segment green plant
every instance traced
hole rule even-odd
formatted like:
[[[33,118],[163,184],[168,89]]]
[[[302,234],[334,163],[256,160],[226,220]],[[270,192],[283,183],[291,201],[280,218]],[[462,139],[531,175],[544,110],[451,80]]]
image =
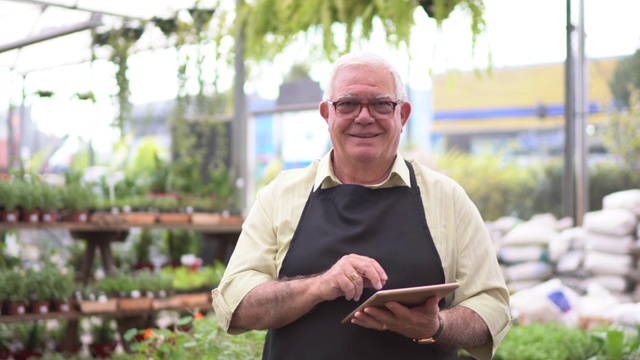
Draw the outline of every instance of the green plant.
[[[62,204],[60,196],[60,188],[52,186],[45,183],[40,184],[40,194],[41,198],[40,207],[41,210],[46,211],[58,210]]]
[[[64,272],[56,267],[51,267],[47,270],[51,273],[51,286],[52,290],[51,299],[53,300],[65,302],[70,300],[72,296],[75,289],[74,277],[74,273],[72,269],[68,269]]]
[[[0,352],[4,350],[8,350],[10,345],[11,345],[13,337],[13,333],[11,328],[8,325],[4,324],[0,324]]]
[[[29,301],[29,298],[27,290],[23,273],[18,271],[12,270],[8,270],[3,272],[3,283],[0,289],[0,294],[2,294],[6,301],[17,303],[25,303]]]
[[[612,328],[605,328],[601,329],[597,328],[590,332],[590,334],[595,341],[599,344],[599,355],[598,359],[615,359],[628,360],[640,358],[640,326],[636,326],[635,335],[630,334],[618,329]]]
[[[14,334],[17,341],[22,347],[23,350],[43,350],[48,339],[48,333],[45,324],[37,321],[30,323],[18,323],[14,324]]]
[[[172,264],[180,264],[182,255],[189,254],[198,254],[201,243],[201,234],[197,232],[188,230],[169,230],[164,233],[165,239],[165,250]]]
[[[61,195],[62,206],[65,210],[74,211],[85,211],[91,209],[96,204],[97,196],[93,190],[87,186],[77,183],[72,183],[64,186]]]
[[[16,181],[10,181],[0,180],[0,207],[7,211],[12,211],[16,210],[20,202],[20,187],[16,186]]]
[[[109,344],[115,342],[115,324],[113,319],[105,318],[101,318],[97,319],[91,319],[93,320],[90,327],[90,331],[92,343],[103,344]]]
[[[178,322],[178,326],[193,325],[193,329],[188,332],[165,329],[147,329],[139,330],[135,328],[129,329],[124,335],[124,340],[131,341],[135,335],[141,335],[145,337],[145,341],[132,344],[132,348],[134,359],[201,359],[205,360],[222,359],[261,359],[266,331],[252,331],[237,335],[228,335],[219,325],[215,317],[202,315],[196,312],[192,315],[183,316]]]
[[[25,273],[24,279],[27,293],[31,296],[32,300],[41,300],[45,301],[53,299],[55,291],[53,279],[55,278],[54,274],[46,269],[40,270],[36,270],[28,268]]]
[[[150,257],[151,247],[153,243],[153,235],[150,228],[143,228],[138,235],[134,240],[133,245],[133,249],[137,263],[146,263],[150,261]]]
[[[21,180],[16,181],[16,185],[19,189],[20,198],[19,199],[19,204],[20,208],[24,211],[32,211],[38,209],[41,205],[41,187],[39,183],[33,181]]]

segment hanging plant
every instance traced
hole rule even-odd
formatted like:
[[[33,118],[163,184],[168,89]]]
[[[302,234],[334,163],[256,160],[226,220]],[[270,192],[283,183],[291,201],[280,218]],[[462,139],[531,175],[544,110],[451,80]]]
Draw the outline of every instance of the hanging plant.
[[[165,18],[152,17],[152,21],[163,33],[166,38],[177,32],[178,27],[177,18],[169,18],[163,19]]]
[[[54,94],[54,92],[49,90],[36,90],[34,94],[42,98],[49,98],[53,96]]]
[[[239,15],[236,21],[245,26],[247,41],[247,56],[253,59],[261,59],[270,58],[279,53],[287,46],[302,32],[316,32],[322,35],[322,48],[329,58],[351,50],[355,38],[369,39],[373,32],[373,21],[381,20],[388,43],[398,45],[403,43],[408,44],[414,20],[413,16],[417,7],[421,6],[436,22],[439,27],[449,16],[452,11],[457,8],[468,13],[471,19],[472,43],[474,47],[477,37],[485,30],[485,22],[483,18],[485,8],[483,0],[426,0],[422,1],[408,0],[384,1],[357,0],[343,1],[319,1],[297,0],[284,2],[276,0],[258,0],[247,4],[238,11]],[[334,36],[339,30],[334,24],[343,24],[343,36]],[[338,39],[344,38],[344,46]],[[360,33],[354,33],[357,28]]]
[[[92,91],[89,91],[85,92],[79,92],[75,93],[73,97],[74,97],[80,100],[91,100],[94,104],[96,101],[96,99],[94,94]]]

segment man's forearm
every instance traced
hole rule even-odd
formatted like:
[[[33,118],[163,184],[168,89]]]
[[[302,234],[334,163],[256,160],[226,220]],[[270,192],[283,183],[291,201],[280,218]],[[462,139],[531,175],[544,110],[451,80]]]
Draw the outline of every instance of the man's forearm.
[[[259,285],[250,291],[245,297],[234,312],[231,322],[231,327],[260,330],[278,328],[293,322],[308,312],[322,300],[315,290],[315,277],[302,278],[267,282]]]
[[[491,341],[491,334],[485,322],[479,315],[469,308],[462,306],[457,306],[440,313],[445,323],[443,331],[436,346],[447,349],[472,348],[480,347]]]

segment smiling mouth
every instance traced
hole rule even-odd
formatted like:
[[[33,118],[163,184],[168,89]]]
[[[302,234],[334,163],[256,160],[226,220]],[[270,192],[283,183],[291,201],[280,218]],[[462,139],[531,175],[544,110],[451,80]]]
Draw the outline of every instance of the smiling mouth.
[[[373,138],[378,136],[378,134],[364,135],[359,135],[355,134],[350,136],[353,136],[351,137],[362,138]]]

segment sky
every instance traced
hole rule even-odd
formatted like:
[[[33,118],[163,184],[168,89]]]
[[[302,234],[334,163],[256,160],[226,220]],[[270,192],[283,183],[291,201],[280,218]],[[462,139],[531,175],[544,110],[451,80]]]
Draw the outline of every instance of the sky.
[[[564,61],[566,52],[566,0],[485,0],[487,29],[477,42],[475,54],[471,54],[471,34],[469,28],[470,21],[459,11],[454,12],[439,30],[420,8],[414,15],[416,23],[409,48],[398,50],[385,46],[381,32],[375,33],[371,41],[362,45],[362,49],[384,53],[395,63],[404,79],[414,89],[430,89],[430,72],[436,73],[453,70],[471,71],[475,68],[486,68],[489,51],[494,68],[521,66]],[[113,133],[106,137],[108,126],[114,116],[110,95],[117,91],[113,75],[114,67],[107,62],[97,62],[92,65],[69,66],[31,73],[25,85],[28,93],[41,89],[55,89],[57,101],[33,98],[33,116],[43,131],[59,136],[69,134],[86,138],[103,139],[107,146]],[[637,19],[640,9],[640,0],[585,0],[586,55],[591,58],[614,57],[632,54],[640,45],[640,23]],[[171,49],[141,53],[131,58],[129,72],[133,103],[139,104],[174,98],[177,87],[175,72],[175,53]],[[275,58],[273,63],[263,64],[249,77],[245,89],[249,93],[256,93],[266,98],[277,98],[278,87],[292,64],[307,60],[308,54],[303,43]],[[20,80],[10,76],[6,69],[0,67],[0,110],[8,107],[9,102],[19,103]],[[74,93],[92,89],[100,101],[95,105],[87,105],[73,98]],[[311,68],[311,76],[322,84],[330,66],[327,62],[319,62]],[[232,86],[232,71],[226,71],[220,81],[223,88]],[[577,0],[573,14],[578,15]],[[7,127],[3,125],[0,129],[0,134]],[[7,119],[0,119],[0,124],[4,124]],[[65,114],[54,118],[53,114]]]

